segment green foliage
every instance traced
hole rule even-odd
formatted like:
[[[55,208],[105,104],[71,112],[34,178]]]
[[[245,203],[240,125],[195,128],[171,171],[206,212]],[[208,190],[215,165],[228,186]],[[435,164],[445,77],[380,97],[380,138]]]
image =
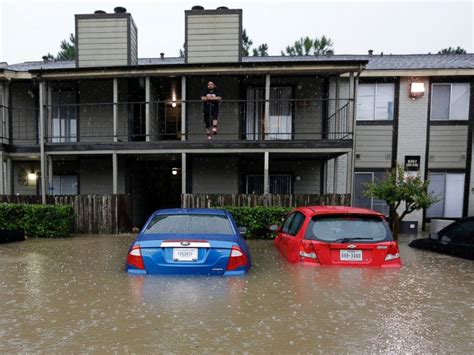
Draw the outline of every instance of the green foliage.
[[[262,43],[258,48],[253,48],[253,56],[258,56],[265,57],[269,55],[268,52],[268,46],[266,43]]]
[[[316,37],[314,40],[307,36],[296,41],[294,43],[292,46],[286,46],[285,52],[281,51],[282,56],[308,56],[313,55],[317,56],[322,55],[330,55],[334,54],[333,43],[331,39],[323,35],[321,38]]]
[[[438,54],[466,54],[466,50],[458,46],[457,48],[451,47],[445,48],[439,51]]]
[[[23,230],[26,236],[30,237],[52,238],[63,237],[67,237],[72,230],[74,218],[74,211],[72,206],[60,205],[47,205],[21,204],[0,204],[0,229],[13,230]]]
[[[246,29],[243,29],[242,36],[242,56],[249,56],[249,52],[253,42],[249,37],[246,32]]]
[[[245,237],[247,239],[259,239],[274,238],[274,236],[268,229],[268,225],[275,224],[281,225],[282,219],[294,208],[278,207],[222,207],[232,214],[238,226],[245,227],[247,228],[247,233]]]
[[[62,41],[60,45],[61,50],[58,53],[56,57],[55,57],[50,53],[49,53],[45,56],[50,60],[62,61],[75,60],[76,56],[76,42],[74,34],[70,33],[69,41],[65,40]]]
[[[387,178],[384,180],[366,184],[365,197],[374,198],[385,201],[390,208],[390,218],[392,221],[392,229],[394,233],[394,237],[398,239],[398,232],[400,223],[406,215],[417,210],[429,208],[430,206],[438,201],[437,197],[433,196],[428,192],[429,180],[424,180],[417,174],[413,176],[409,175],[407,177],[401,164],[397,164],[396,168],[392,169]],[[397,210],[401,207],[401,213]]]

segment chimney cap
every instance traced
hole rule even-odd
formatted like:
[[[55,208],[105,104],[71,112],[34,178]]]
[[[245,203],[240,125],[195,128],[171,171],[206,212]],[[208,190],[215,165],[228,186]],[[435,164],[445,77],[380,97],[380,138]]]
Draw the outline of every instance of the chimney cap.
[[[204,10],[204,7],[199,5],[196,5],[192,7],[192,10]]]
[[[107,13],[103,10],[97,10],[93,13],[96,14],[105,14]]]
[[[115,7],[114,10],[115,13],[126,13],[127,11],[125,7],[123,7],[117,6],[119,7]]]
[[[164,59],[165,54],[166,53],[162,52],[160,54],[160,59]]]
[[[47,63],[48,62],[50,61],[48,56],[47,55],[43,55],[45,56],[42,56],[43,62]]]
[[[216,10],[228,10],[229,8],[225,6],[221,6],[216,8],[218,9]]]
[[[371,49],[368,50],[368,55],[371,56],[373,55],[373,50]]]

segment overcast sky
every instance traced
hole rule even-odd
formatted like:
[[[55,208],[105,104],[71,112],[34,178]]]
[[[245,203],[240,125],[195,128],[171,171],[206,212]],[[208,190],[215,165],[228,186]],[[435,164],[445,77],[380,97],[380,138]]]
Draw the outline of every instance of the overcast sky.
[[[474,1],[422,1],[415,2],[402,0],[394,1],[255,1],[244,0],[236,1],[222,0],[218,1],[196,0],[191,1],[179,0],[114,0],[50,1],[30,0],[0,0],[0,62],[5,61],[11,64],[20,62],[40,60],[47,53],[57,54],[60,42],[74,32],[74,14],[87,14],[99,9],[112,13],[115,6],[123,6],[131,13],[138,28],[138,50],[140,58],[158,57],[161,51],[168,57],[177,56],[184,41],[184,11],[195,5],[201,5],[208,9],[224,6],[243,9],[243,26],[255,44],[268,43],[270,55],[278,55],[286,46],[302,36],[318,37],[324,34],[333,40],[336,54],[366,54],[368,49],[373,49],[375,53],[396,54],[435,52],[449,46],[461,46],[470,53],[474,52]]]

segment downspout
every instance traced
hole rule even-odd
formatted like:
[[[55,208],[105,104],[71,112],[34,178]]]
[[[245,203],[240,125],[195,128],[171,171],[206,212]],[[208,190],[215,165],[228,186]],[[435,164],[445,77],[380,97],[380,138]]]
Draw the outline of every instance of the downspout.
[[[359,69],[356,76],[354,81],[353,96],[352,124],[352,142],[353,140],[352,148],[352,152],[351,175],[352,173],[351,180],[351,206],[354,206],[355,198],[355,172],[356,150],[355,152],[356,146],[356,129],[357,103],[357,99],[358,83],[360,75],[363,70],[359,64]]]

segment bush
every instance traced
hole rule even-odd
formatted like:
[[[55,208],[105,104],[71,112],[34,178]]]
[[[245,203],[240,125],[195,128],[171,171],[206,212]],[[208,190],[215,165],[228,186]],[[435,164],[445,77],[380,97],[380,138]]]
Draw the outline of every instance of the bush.
[[[222,207],[232,214],[238,226],[246,227],[247,229],[246,239],[262,239],[273,238],[276,236],[268,230],[268,225],[275,224],[281,225],[282,219],[294,208],[280,207]]]
[[[68,236],[72,230],[74,218],[74,211],[72,206],[62,205],[46,205],[24,204],[0,204],[0,229],[15,231],[23,230],[27,237],[55,238]]]

